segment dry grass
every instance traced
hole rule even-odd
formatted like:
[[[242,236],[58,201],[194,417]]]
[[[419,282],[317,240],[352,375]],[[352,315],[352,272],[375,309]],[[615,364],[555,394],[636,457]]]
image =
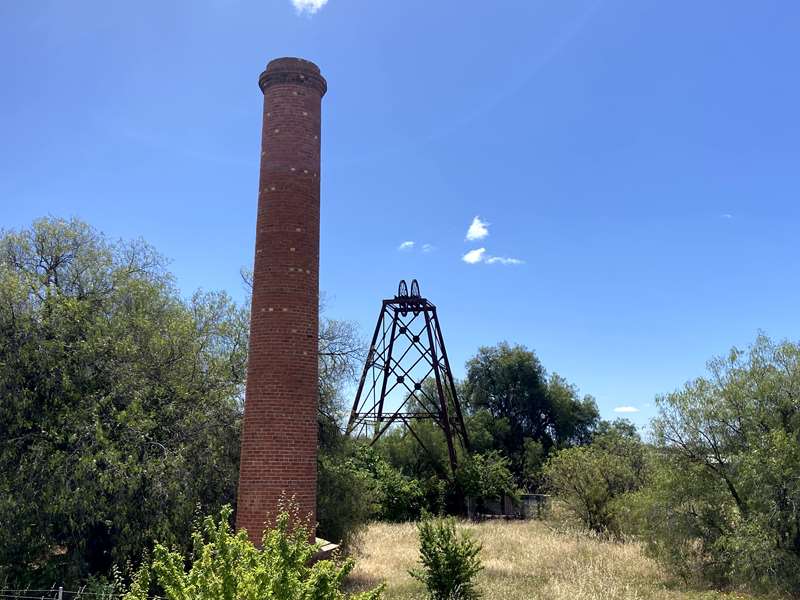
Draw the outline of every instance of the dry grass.
[[[494,522],[464,524],[483,545],[481,556],[485,568],[478,580],[485,600],[574,600],[607,599],[634,600],[644,599],[665,600],[756,600],[756,596],[708,591],[687,591],[669,579],[659,566],[643,555],[640,547],[635,543],[620,544],[599,540],[587,534],[557,532],[545,523],[537,521]],[[387,585],[385,599],[390,600],[424,599],[423,587],[408,575],[408,570],[416,566],[417,554],[417,540],[415,524],[389,524],[377,523],[369,527],[355,555],[357,566],[351,575],[349,584],[352,591],[366,589],[384,581]]]

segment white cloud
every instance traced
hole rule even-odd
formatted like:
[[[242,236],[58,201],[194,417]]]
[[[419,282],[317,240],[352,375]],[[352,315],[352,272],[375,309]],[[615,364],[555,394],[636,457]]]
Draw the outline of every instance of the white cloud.
[[[482,262],[486,264],[519,265],[524,263],[524,261],[520,259],[507,257],[502,257],[487,255],[485,248],[479,248],[470,251],[463,255],[462,260],[470,264],[476,264]]]
[[[728,220],[732,219],[734,218],[732,214],[728,213],[726,213],[721,215],[721,218]]]
[[[484,261],[485,248],[479,248],[470,251],[463,255],[462,260],[469,264],[475,264]]]
[[[524,264],[524,261],[520,259],[508,257],[501,257],[493,256],[488,258],[485,262],[488,264],[518,265]]]
[[[298,14],[304,14],[312,15],[319,11],[329,0],[291,0]]]
[[[488,228],[489,223],[481,220],[479,216],[475,216],[467,231],[466,238],[467,241],[473,241],[482,239],[488,236],[489,233]]]
[[[431,244],[427,243],[422,245],[422,250],[424,253],[428,253],[433,251],[437,248]]]
[[[619,406],[612,409],[617,413],[636,413],[640,412],[638,408],[631,406]]]
[[[413,249],[415,243],[416,242],[408,240],[410,241],[405,241],[400,244],[397,249],[401,251],[405,251]]]

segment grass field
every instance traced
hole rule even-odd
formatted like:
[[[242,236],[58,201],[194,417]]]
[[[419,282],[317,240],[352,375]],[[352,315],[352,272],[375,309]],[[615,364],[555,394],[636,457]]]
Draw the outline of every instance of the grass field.
[[[480,575],[479,584],[485,600],[529,600],[536,599],[559,600],[617,599],[700,600],[755,600],[760,597],[743,594],[688,589],[670,578],[657,564],[644,556],[640,547],[635,543],[619,544],[599,540],[587,534],[557,532],[542,521],[497,521],[465,525],[483,546],[481,555],[485,569]],[[383,581],[387,583],[385,598],[389,600],[424,599],[423,587],[408,575],[408,570],[416,566],[417,554],[416,527],[412,524],[378,524],[370,525],[355,554],[357,565],[350,578],[349,585],[352,591],[366,589]]]

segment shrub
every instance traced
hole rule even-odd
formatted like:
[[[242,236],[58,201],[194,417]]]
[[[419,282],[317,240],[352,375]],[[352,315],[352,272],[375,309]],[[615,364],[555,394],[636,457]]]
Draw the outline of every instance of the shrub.
[[[598,533],[620,534],[620,518],[626,496],[640,488],[644,484],[645,470],[645,458],[644,447],[635,432],[626,431],[623,423],[595,438],[591,445],[564,449],[550,458],[545,466],[544,474],[548,487],[587,528]]]
[[[352,545],[363,529],[366,523],[380,512],[378,501],[378,492],[375,480],[368,472],[358,467],[352,458],[343,453],[334,453],[321,451],[318,458],[317,510],[318,528],[321,537],[341,544],[346,548]]]
[[[355,564],[350,559],[338,565],[327,559],[308,565],[318,547],[309,543],[309,528],[298,519],[296,508],[291,512],[284,511],[278,516],[275,528],[264,532],[262,550],[257,549],[249,540],[246,531],[232,532],[229,522],[232,510],[227,506],[222,509],[218,523],[211,517],[205,518],[200,529],[195,531],[192,536],[194,551],[187,571],[184,556],[157,543],[152,564],[145,563],[134,578],[131,587],[123,600],[146,600],[151,586],[156,586],[166,600],[342,600],[348,598],[355,600],[377,600],[381,595],[381,588],[349,597],[340,590],[342,583]]]
[[[393,522],[399,522],[417,519],[421,511],[424,494],[419,481],[405,476],[386,462],[380,464],[376,474],[376,478],[380,494],[381,508],[378,516],[382,520]]]
[[[453,517],[443,519],[424,518],[418,525],[420,545],[420,561],[423,568],[410,571],[411,575],[425,585],[431,600],[471,600],[481,597],[473,580],[483,568],[478,555],[482,547],[465,532],[458,534]]]
[[[487,501],[496,500],[502,500],[504,496],[509,496],[517,504],[519,500],[519,490],[515,484],[510,468],[510,461],[497,451],[491,451],[484,454],[476,454],[464,457],[457,470],[456,479],[458,485],[464,495],[476,499],[479,506],[484,506]]]
[[[788,342],[776,343],[761,335],[748,351],[732,350],[728,356],[718,358],[708,363],[709,375],[690,382],[679,390],[657,399],[660,412],[652,424],[656,458],[647,486],[635,495],[634,513],[649,552],[686,578],[695,576],[717,584],[795,592],[800,590],[800,461],[800,344]]]
[[[420,517],[425,499],[425,493],[419,480],[405,476],[371,448],[362,448],[355,459],[358,467],[370,475],[375,482],[376,498],[378,509],[376,516],[379,520],[393,522],[402,522],[415,520]]]
[[[453,503],[453,496],[457,491],[448,480],[439,476],[433,475],[425,479],[419,481],[421,487],[423,491],[423,511],[435,515],[444,515]]]

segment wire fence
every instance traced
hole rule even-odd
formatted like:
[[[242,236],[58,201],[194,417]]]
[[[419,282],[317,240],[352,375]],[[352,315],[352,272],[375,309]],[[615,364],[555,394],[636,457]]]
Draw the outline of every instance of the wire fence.
[[[54,586],[48,589],[20,589],[0,588],[0,599],[39,600],[77,600],[81,598],[85,600],[114,600],[123,596],[123,594],[114,593],[111,591],[106,592],[88,591],[84,588],[77,590],[66,590],[61,587]]]
[[[125,594],[115,592],[111,590],[107,591],[87,591],[85,587],[78,590],[66,590],[61,587],[53,587],[46,589],[20,589],[0,588],[0,600],[81,600],[117,600],[123,597]],[[148,600],[167,600],[160,596],[150,596]]]

